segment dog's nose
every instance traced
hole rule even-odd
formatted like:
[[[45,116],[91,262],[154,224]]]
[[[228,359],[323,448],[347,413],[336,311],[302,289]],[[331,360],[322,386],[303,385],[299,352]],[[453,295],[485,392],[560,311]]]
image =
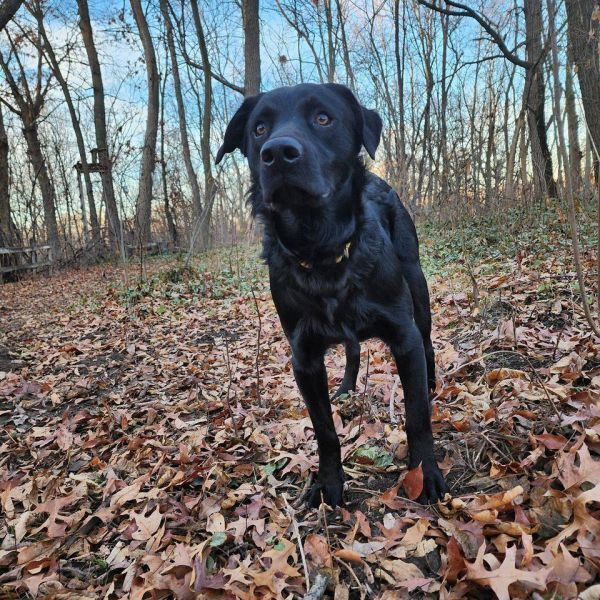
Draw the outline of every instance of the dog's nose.
[[[275,166],[284,167],[291,166],[295,163],[300,160],[303,154],[303,148],[299,141],[291,137],[279,137],[267,141],[263,146],[260,154],[262,163],[269,167]]]

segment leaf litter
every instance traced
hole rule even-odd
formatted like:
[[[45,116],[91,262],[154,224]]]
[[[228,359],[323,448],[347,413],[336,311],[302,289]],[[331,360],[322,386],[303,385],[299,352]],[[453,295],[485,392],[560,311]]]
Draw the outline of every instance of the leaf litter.
[[[63,598],[301,598],[320,571],[329,579],[325,598],[488,598],[574,598],[598,581],[600,561],[600,350],[580,311],[567,253],[547,240],[539,248],[524,239],[517,253],[501,252],[492,261],[473,250],[467,267],[446,236],[425,234],[424,253],[431,286],[439,381],[431,409],[438,460],[453,494],[431,508],[415,503],[423,483],[420,467],[407,471],[402,394],[389,353],[379,341],[363,344],[358,392],[334,401],[334,421],[341,440],[347,481],[344,509],[307,510],[302,501],[317,464],[313,427],[293,381],[288,347],[269,296],[266,275],[254,247],[214,251],[190,269],[170,258],[147,261],[145,278],[125,287],[118,267],[99,266],[1,286],[0,457],[0,590],[5,594]],[[326,358],[332,392],[343,376],[344,355],[337,347]],[[260,315],[260,350],[257,357],[258,308]]]

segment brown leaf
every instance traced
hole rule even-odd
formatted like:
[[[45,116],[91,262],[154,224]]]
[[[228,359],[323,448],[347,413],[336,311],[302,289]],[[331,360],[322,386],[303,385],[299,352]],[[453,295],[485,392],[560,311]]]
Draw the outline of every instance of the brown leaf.
[[[60,425],[57,430],[56,435],[56,442],[58,446],[61,450],[66,451],[70,449],[73,443],[73,436],[71,432],[67,429],[65,425]]]
[[[525,371],[507,368],[498,368],[492,370],[487,373],[485,377],[488,384],[492,386],[496,384],[500,381],[507,379],[527,379],[527,375]]]
[[[594,460],[591,456],[587,446],[584,442],[576,452],[574,448],[567,452],[560,454],[557,460],[558,477],[565,489],[569,489],[584,482],[588,482],[595,485],[600,483],[600,461]]]
[[[475,563],[467,563],[467,570],[466,579],[475,581],[479,584],[489,586],[500,600],[512,600],[509,591],[509,586],[519,582],[529,588],[545,590],[546,582],[551,569],[547,568],[536,571],[527,571],[518,569],[515,564],[516,552],[516,545],[508,546],[506,550],[505,559],[498,568],[489,570],[485,568],[484,561],[488,555],[485,554],[485,543],[480,548]]]
[[[357,564],[362,563],[362,559],[361,555],[357,552],[351,549],[339,549],[334,552],[334,556],[346,561]]]
[[[444,578],[453,583],[456,582],[459,576],[466,568],[465,560],[460,547],[455,537],[451,537],[446,546],[446,562],[443,574]]]
[[[548,433],[537,435],[533,437],[545,447],[551,450],[558,450],[564,448],[567,443],[567,439],[561,435],[550,434]]]
[[[331,552],[326,540],[322,536],[315,534],[309,534],[304,541],[304,549],[307,559],[313,564],[315,568],[319,569],[324,567],[328,568],[332,568],[333,564],[332,563]]]
[[[415,579],[424,579],[424,576],[421,570],[414,564],[400,560],[383,559],[378,562],[379,568],[384,570],[391,574],[396,582],[400,583]]]
[[[406,492],[408,498],[415,501],[421,494],[423,490],[423,474],[422,465],[420,464],[416,467],[408,471],[405,476],[402,482],[403,487]]]
[[[153,512],[149,515],[147,517],[142,514],[131,513],[137,526],[137,531],[132,534],[133,539],[141,541],[147,541],[159,528],[163,517],[160,513],[158,505]]]

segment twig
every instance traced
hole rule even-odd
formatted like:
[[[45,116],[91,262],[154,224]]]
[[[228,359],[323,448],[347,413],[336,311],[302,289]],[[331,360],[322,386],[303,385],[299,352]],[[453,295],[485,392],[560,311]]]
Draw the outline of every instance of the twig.
[[[591,313],[590,307],[586,295],[585,280],[582,267],[579,245],[579,237],[575,204],[571,187],[569,185],[568,204],[568,215],[570,227],[573,256],[577,275],[577,279],[581,297],[581,304],[587,321],[596,336],[600,337],[600,328]]]
[[[303,600],[319,600],[323,597],[328,586],[330,581],[330,577],[323,572],[319,572],[316,576],[315,580],[311,588],[303,598]]]
[[[517,334],[517,330],[515,314],[514,306],[511,305],[511,319],[513,328],[514,348],[515,352],[517,351],[518,347]]]
[[[509,464],[511,462],[511,458],[506,455],[492,440],[490,440],[488,436],[483,432],[481,434],[484,439],[506,460]]]
[[[399,378],[395,376],[394,381],[390,394],[389,409],[389,413],[390,423],[394,424],[398,422],[395,416],[395,394],[397,389]]]
[[[577,274],[571,274],[573,273],[569,274],[561,274],[541,275],[540,274],[539,279],[572,279],[577,278]],[[590,272],[586,274],[588,275],[586,276],[595,276],[600,274],[597,272]]]
[[[599,318],[600,316],[600,177],[597,180],[597,192],[598,196],[597,201],[597,227],[598,231],[597,250],[597,255],[596,259],[597,269],[596,273],[591,273],[597,277],[597,310]],[[592,135],[591,136],[588,120],[584,112],[584,121],[589,139],[595,155],[598,161],[600,161],[600,148],[598,148]]]
[[[312,484],[314,477],[314,473],[310,472],[300,493],[297,498],[291,505],[294,509],[298,509],[301,505],[305,498]]]
[[[557,337],[556,343],[553,350],[552,356],[552,360],[555,361],[556,359],[556,353],[561,339],[566,326],[566,321],[563,321],[563,323],[558,336]]]
[[[297,542],[303,566],[305,578],[306,587],[308,591],[310,586],[310,582],[308,569],[306,559],[298,526],[297,521],[296,521],[293,508],[289,504],[287,498],[283,495],[284,502],[292,523],[292,525]]]
[[[370,350],[371,349],[367,348],[367,361],[365,379],[363,391],[362,396],[361,407],[361,411],[358,429],[358,435],[360,436],[362,429],[362,424],[365,407],[365,403],[366,393],[368,381],[370,361]]]
[[[239,437],[239,433],[238,431],[236,422],[231,408],[230,399],[230,393],[232,382],[232,377],[230,359],[228,344],[228,337],[227,333],[224,337],[225,347],[226,360],[228,376],[228,383],[226,397],[226,403],[229,414],[232,421],[233,426],[236,437]]]
[[[357,584],[360,591],[361,598],[364,598],[364,594],[363,587],[361,583],[356,574],[349,563],[337,557],[334,556],[334,560],[347,569],[351,576]]]
[[[259,367],[260,345],[261,339],[262,325],[261,316],[253,285],[251,291],[255,306],[258,318],[257,341],[257,345],[255,361],[256,373],[256,392],[258,403],[261,408],[264,408],[262,401],[260,385],[260,372]]]

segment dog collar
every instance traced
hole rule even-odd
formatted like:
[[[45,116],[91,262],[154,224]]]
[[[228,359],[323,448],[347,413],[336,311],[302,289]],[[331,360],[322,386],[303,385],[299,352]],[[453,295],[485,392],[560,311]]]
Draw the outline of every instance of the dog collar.
[[[344,258],[348,259],[351,246],[353,242],[349,241],[344,245],[343,253],[335,257],[335,264],[339,264]],[[311,270],[313,267],[313,263],[305,260],[299,260],[298,262],[299,266],[306,270]]]

